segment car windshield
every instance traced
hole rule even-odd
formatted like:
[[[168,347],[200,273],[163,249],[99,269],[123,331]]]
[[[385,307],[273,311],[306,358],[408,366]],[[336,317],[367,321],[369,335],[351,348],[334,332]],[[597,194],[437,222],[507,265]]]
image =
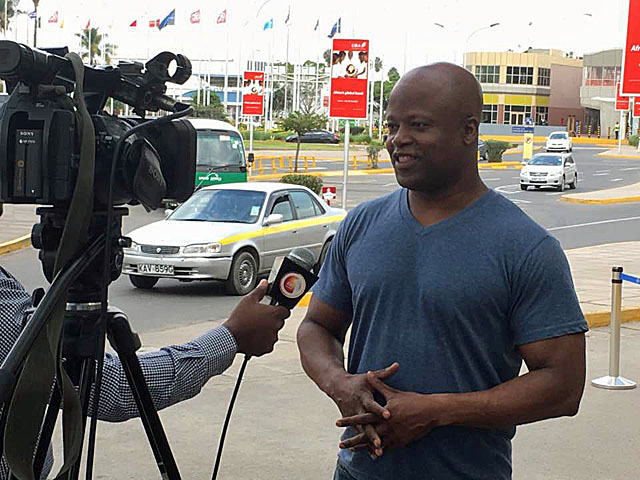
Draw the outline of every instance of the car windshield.
[[[266,194],[260,191],[240,190],[200,190],[172,213],[168,220],[225,222],[238,223],[255,223],[260,215]]]
[[[560,166],[562,163],[562,157],[558,156],[534,156],[528,163],[528,165],[537,165],[556,166]]]
[[[566,139],[567,137],[565,133],[555,133],[557,134],[552,134],[550,137],[550,139]]]
[[[242,166],[246,165],[242,139],[238,134],[232,131],[197,130],[197,165],[205,167]]]

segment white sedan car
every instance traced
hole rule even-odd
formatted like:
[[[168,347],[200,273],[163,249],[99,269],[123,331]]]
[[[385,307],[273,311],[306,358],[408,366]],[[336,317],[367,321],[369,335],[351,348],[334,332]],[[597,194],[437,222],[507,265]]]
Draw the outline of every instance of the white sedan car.
[[[201,189],[163,220],[139,228],[128,235],[132,241],[131,248],[125,248],[123,271],[135,287],[146,289],[153,288],[160,278],[170,278],[183,281],[202,280],[225,280],[228,293],[244,295],[255,287],[259,275],[269,273],[276,257],[284,256],[297,247],[306,247],[312,251],[317,262],[316,271],[324,260],[329,245],[346,213],[343,209],[332,208],[306,187],[283,183],[250,182],[214,186]]]
[[[566,184],[572,189],[577,188],[578,176],[577,166],[571,154],[567,153],[554,154],[550,153],[541,153],[533,156],[526,164],[520,172],[520,185],[522,190],[527,190],[529,186],[534,186],[536,189],[542,186],[552,186],[560,191],[564,191]]]
[[[567,131],[557,131],[550,134],[546,141],[546,152],[572,152],[572,140]]]

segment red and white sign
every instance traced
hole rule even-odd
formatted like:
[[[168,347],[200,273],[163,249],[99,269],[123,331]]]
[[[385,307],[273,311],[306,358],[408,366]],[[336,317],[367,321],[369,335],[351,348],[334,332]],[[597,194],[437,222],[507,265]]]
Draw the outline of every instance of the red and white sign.
[[[326,95],[324,96],[323,97],[323,107],[328,107],[329,105],[329,97],[330,96]]]
[[[630,98],[628,97],[622,97],[620,94],[620,82],[616,83],[616,95],[615,110],[618,111],[627,111],[629,108],[629,102]]]
[[[48,22],[49,23],[57,23],[58,21],[58,11],[56,11],[49,17]]]
[[[334,118],[357,119],[367,118],[369,50],[369,41],[354,39],[333,39],[330,91],[329,116]]]
[[[620,91],[621,95],[628,96],[640,95],[640,0],[629,0],[629,9],[627,27],[626,43],[622,65],[622,88]]]
[[[640,117],[640,97],[634,97],[633,100],[633,116],[636,117]]]
[[[322,186],[321,189],[321,195],[323,199],[329,206],[332,199],[333,201],[336,197],[336,187],[334,186]]]
[[[226,23],[227,11],[226,9],[222,11],[217,18],[216,23],[219,24]]]
[[[245,71],[243,76],[242,99],[242,115],[249,115],[262,116],[264,108],[264,72]]]
[[[193,24],[199,24],[200,22],[200,10],[198,10],[196,11],[191,13],[190,16],[190,23]]]

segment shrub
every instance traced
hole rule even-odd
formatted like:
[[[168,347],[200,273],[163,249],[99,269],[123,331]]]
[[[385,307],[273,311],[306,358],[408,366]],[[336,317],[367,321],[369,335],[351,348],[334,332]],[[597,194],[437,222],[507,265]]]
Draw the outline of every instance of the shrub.
[[[507,142],[494,140],[486,140],[486,143],[488,148],[487,152],[488,162],[502,162],[502,156],[505,151],[511,148],[511,144]]]
[[[638,146],[639,139],[640,137],[637,135],[631,135],[628,140],[629,144],[630,145],[636,147]]]
[[[371,138],[368,134],[365,134],[351,135],[351,142],[356,143],[368,144],[371,142]]]
[[[301,185],[306,187],[310,189],[319,195],[320,194],[323,183],[321,178],[316,176],[311,175],[299,174],[290,174],[282,176],[280,182],[284,183]]]
[[[378,162],[380,151],[384,148],[380,143],[376,142],[372,142],[367,148],[367,154],[369,163],[369,167],[373,169],[378,168]]]

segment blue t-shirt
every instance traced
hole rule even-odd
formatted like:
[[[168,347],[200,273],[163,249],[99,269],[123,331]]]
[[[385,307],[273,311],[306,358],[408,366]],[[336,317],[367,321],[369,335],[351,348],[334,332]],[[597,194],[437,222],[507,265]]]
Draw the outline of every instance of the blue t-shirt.
[[[574,288],[567,260],[558,242],[512,203],[492,189],[459,213],[431,226],[422,226],[409,211],[407,190],[401,190],[362,204],[350,211],[334,239],[314,290],[316,297],[335,308],[354,312],[348,357],[348,373],[363,373],[399,362],[401,368],[387,382],[392,388],[423,393],[454,393],[486,390],[516,377],[523,361],[517,345],[588,330]],[[356,479],[511,479],[511,441],[516,427],[497,430],[451,426],[436,429],[402,449],[390,452],[373,461],[365,452],[339,451],[339,461]]]

